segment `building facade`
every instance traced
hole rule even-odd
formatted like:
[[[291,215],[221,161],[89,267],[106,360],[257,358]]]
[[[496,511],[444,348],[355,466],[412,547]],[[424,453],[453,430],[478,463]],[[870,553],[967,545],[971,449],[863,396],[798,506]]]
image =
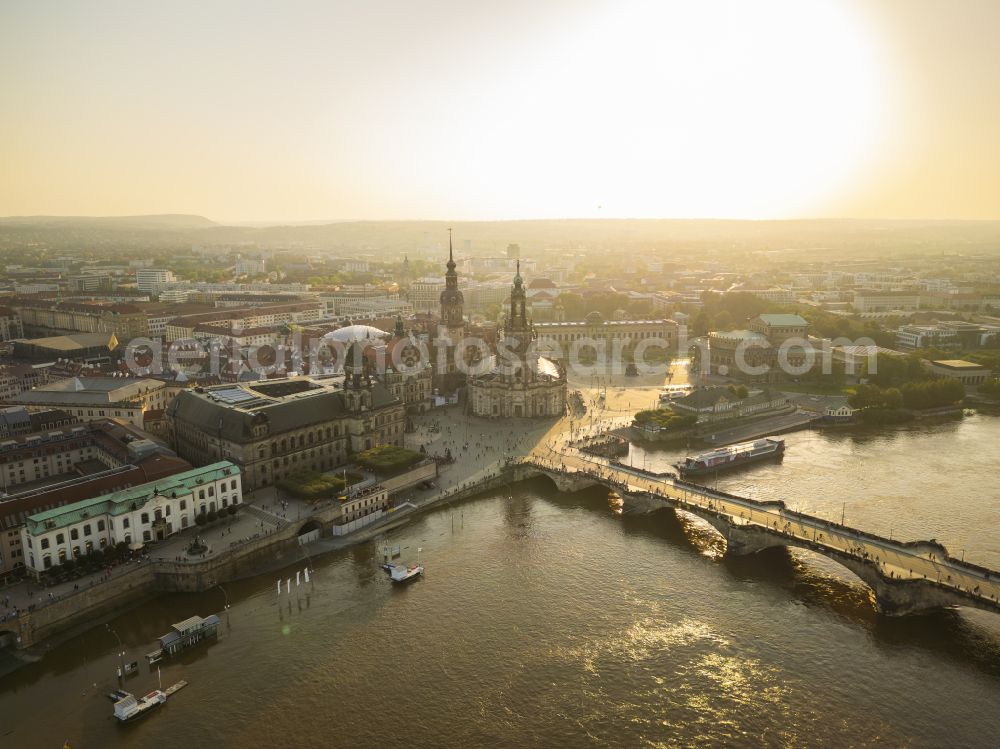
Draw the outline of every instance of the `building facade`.
[[[163,381],[141,378],[86,377],[71,377],[23,392],[9,400],[12,404],[25,406],[29,411],[35,410],[60,409],[82,421],[109,418],[122,419],[141,429],[144,423],[145,413],[164,409],[174,397],[176,390],[167,387]]]
[[[582,321],[554,322],[537,322],[532,325],[537,334],[540,350],[547,351],[551,358],[565,362],[584,346],[594,347],[598,359],[603,358],[616,357],[618,352],[633,352],[637,346],[649,344],[664,348],[667,356],[675,355],[678,344],[678,325],[675,321],[667,319],[639,320],[605,320],[601,314],[593,311]]]
[[[161,269],[145,268],[136,271],[136,286],[141,291],[150,292],[154,293],[167,284],[174,282],[176,279],[172,271],[165,269]]]
[[[239,467],[227,461],[221,461],[161,479],[29,516],[21,531],[21,542],[26,554],[26,567],[36,577],[70,559],[76,559],[97,550],[123,543],[137,549],[150,542],[160,540],[195,524],[196,515],[217,511],[241,504],[243,492]]]
[[[14,310],[9,307],[4,307],[0,306],[0,341],[4,342],[24,337],[24,331],[22,321],[18,314]]]

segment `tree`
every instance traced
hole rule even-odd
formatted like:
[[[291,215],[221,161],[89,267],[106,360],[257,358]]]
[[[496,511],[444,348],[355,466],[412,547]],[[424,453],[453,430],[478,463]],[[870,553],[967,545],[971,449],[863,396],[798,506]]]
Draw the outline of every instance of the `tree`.
[[[712,330],[721,331],[731,330],[734,326],[733,315],[727,310],[723,309],[713,316],[711,326]]]
[[[933,380],[905,384],[900,388],[904,405],[908,408],[917,410],[935,408],[951,405],[962,400],[965,396],[965,386],[960,381],[948,378],[941,378]]]
[[[991,379],[984,382],[977,387],[977,391],[981,394],[993,397],[1000,397],[1000,379]]]

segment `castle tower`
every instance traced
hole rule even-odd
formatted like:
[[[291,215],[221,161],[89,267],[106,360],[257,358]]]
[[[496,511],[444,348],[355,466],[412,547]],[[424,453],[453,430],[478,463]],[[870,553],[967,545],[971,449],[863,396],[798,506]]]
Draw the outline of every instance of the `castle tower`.
[[[441,323],[451,336],[458,338],[462,337],[462,329],[464,325],[464,297],[458,286],[458,275],[456,271],[456,264],[453,258],[453,254],[451,229],[449,229],[449,258],[446,266],[447,270],[445,275],[446,287],[440,297],[440,315]]]

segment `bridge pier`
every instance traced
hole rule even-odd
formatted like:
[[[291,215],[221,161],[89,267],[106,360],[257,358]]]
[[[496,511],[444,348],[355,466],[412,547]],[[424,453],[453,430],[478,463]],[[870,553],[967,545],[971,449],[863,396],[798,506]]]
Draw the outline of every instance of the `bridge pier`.
[[[713,526],[725,538],[727,546],[726,555],[739,556],[753,554],[768,548],[788,545],[786,540],[762,527],[757,525],[736,525],[728,517],[705,513],[700,516]]]

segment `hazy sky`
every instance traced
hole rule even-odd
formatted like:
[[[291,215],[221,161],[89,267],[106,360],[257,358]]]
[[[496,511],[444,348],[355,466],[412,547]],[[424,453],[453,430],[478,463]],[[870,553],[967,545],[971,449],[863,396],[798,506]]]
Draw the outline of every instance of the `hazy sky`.
[[[1000,0],[691,0],[687,2],[614,0],[325,0],[321,2],[103,2],[5,1],[0,2],[0,215],[196,213],[218,220],[391,219],[492,219],[551,217],[801,217],[1000,218]]]

